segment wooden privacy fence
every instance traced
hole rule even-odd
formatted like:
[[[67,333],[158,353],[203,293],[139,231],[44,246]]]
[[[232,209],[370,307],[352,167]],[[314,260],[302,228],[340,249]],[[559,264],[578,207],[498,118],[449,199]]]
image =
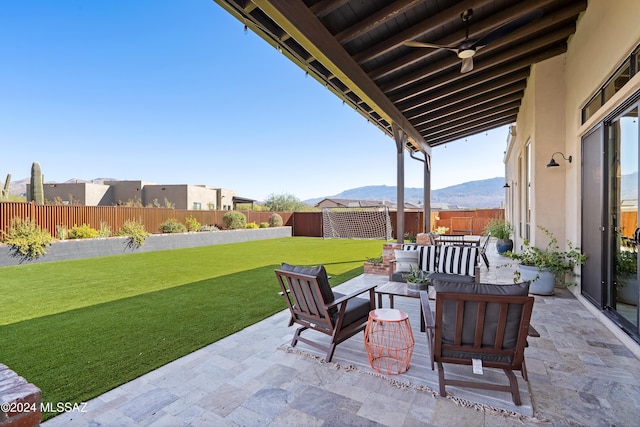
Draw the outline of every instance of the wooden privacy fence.
[[[100,228],[101,223],[107,224],[114,233],[128,220],[141,221],[148,232],[159,233],[159,226],[168,219],[173,218],[184,224],[187,217],[192,216],[202,224],[215,225],[221,229],[223,216],[228,211],[202,210],[188,210],[148,207],[52,205],[39,205],[23,202],[0,202],[0,231],[7,231],[12,217],[32,218],[40,227],[49,231],[54,237],[58,237],[58,225],[69,229],[77,225],[86,224],[96,229]],[[480,209],[476,210],[441,211],[431,213],[431,231],[440,226],[448,227],[450,231],[459,230],[460,234],[481,234],[489,220],[496,217],[504,218],[504,209]],[[293,236],[322,237],[322,212],[277,212],[283,219],[283,224],[292,227]],[[405,233],[416,234],[423,232],[423,212],[405,212]],[[241,211],[246,217],[248,223],[253,222],[257,224],[268,221],[273,212],[265,211]],[[397,212],[393,211],[390,214],[394,239],[397,228]]]
[[[228,211],[200,210],[186,210],[166,208],[131,207],[121,206],[86,206],[64,205],[38,205],[33,203],[17,202],[0,202],[0,230],[7,232],[11,219],[15,217],[22,218],[32,218],[40,227],[49,231],[54,237],[58,237],[58,225],[69,229],[77,225],[86,224],[96,229],[100,228],[101,223],[108,225],[113,233],[119,230],[127,220],[141,221],[144,225],[146,230],[152,233],[159,233],[159,226],[168,219],[173,218],[184,224],[187,217],[191,216],[195,218],[202,224],[215,225],[221,228],[223,215]],[[268,221],[273,212],[251,211],[241,211],[246,217],[248,223],[252,222],[259,223]],[[279,212],[283,219],[284,225],[293,225],[293,212]]]

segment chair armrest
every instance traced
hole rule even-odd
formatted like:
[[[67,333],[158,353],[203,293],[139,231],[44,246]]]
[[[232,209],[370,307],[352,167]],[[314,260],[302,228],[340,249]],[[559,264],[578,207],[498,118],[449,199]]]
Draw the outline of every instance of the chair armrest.
[[[330,304],[325,305],[329,309],[337,306],[348,300],[353,298],[366,292],[370,292],[371,295],[377,285],[371,285],[367,287],[355,292],[348,295],[346,295],[335,300]]]
[[[429,303],[428,291],[420,291],[420,296],[421,308],[424,315],[425,326],[430,329],[435,329],[435,323],[434,319]]]
[[[393,274],[395,270],[395,265],[397,261],[394,259],[393,259],[389,261],[389,281],[392,281]]]

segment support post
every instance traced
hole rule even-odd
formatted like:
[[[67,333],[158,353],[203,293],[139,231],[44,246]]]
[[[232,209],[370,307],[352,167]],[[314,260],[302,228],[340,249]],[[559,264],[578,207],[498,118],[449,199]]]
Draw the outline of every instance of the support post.
[[[404,234],[405,230],[404,217],[404,170],[404,150],[407,139],[407,134],[394,123],[393,122],[392,128],[397,150],[397,228],[396,232],[397,242],[401,244],[404,242]]]
[[[426,233],[431,230],[430,201],[431,186],[430,182],[431,164],[431,157],[429,153],[424,153],[425,158],[424,160],[414,156],[414,152],[409,155],[414,159],[424,163],[423,195],[423,232]]]
[[[430,205],[431,183],[431,157],[428,153],[424,153],[425,157],[424,168],[423,195],[423,216],[424,232],[427,233],[431,231],[431,210]]]

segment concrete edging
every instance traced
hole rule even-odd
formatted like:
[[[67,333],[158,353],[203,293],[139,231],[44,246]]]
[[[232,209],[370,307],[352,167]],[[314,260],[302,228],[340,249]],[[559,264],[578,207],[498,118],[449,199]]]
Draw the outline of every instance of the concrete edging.
[[[13,256],[10,247],[6,245],[0,245],[0,267],[24,264],[29,264],[116,255],[129,253],[148,252],[163,250],[176,249],[260,240],[287,237],[292,237],[292,226],[270,228],[230,230],[207,232],[197,232],[170,234],[153,234],[147,237],[144,245],[138,248],[131,248],[127,246],[128,237],[118,237],[56,241],[48,247],[46,255],[34,260],[25,260]]]

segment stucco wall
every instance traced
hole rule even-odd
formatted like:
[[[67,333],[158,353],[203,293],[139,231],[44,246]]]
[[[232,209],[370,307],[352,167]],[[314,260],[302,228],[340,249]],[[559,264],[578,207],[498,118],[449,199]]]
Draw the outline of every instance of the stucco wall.
[[[574,153],[576,166],[567,171],[566,186],[569,197],[566,204],[566,214],[563,219],[567,225],[567,237],[574,241],[579,241],[581,229],[580,189],[581,138],[596,123],[600,121],[632,93],[640,89],[640,75],[637,75],[629,82],[590,119],[585,125],[581,125],[581,109],[596,91],[604,84],[607,79],[640,42],[640,26],[638,19],[640,4],[637,0],[589,0],[587,10],[579,19],[575,35],[570,40],[567,51],[566,76],[566,100],[565,105],[567,149]]]
[[[108,205],[112,205],[112,192],[109,186],[101,184],[91,183],[56,183],[54,184],[44,184],[44,196],[46,200],[53,202],[56,198],[60,198],[64,202],[71,204],[77,204],[89,206]]]
[[[581,146],[581,136],[632,93],[640,88],[640,74],[636,76],[585,124],[581,125],[581,109],[596,91],[640,42],[640,28],[635,11],[640,11],[638,0],[589,0],[587,9],[579,18],[575,35],[570,38],[567,53],[534,65],[525,92],[517,121],[516,137],[506,156],[507,179],[519,181],[521,186],[510,190],[518,192],[518,197],[514,197],[514,218],[523,215],[518,209],[523,192],[524,177],[518,175],[518,157],[523,155],[524,145],[530,137],[533,144],[533,223],[546,226],[553,230],[560,242],[568,239],[579,244],[581,232],[580,216]],[[571,165],[556,155],[560,167],[551,169],[544,167],[555,150],[574,157]],[[531,237],[533,242],[543,236],[538,232]]]

